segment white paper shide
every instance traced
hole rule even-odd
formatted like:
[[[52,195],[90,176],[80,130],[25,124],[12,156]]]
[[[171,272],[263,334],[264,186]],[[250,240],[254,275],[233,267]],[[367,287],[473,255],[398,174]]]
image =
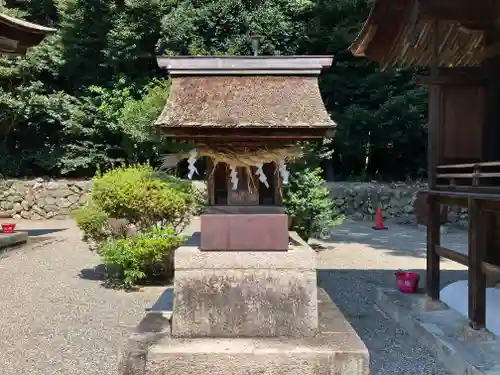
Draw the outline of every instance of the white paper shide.
[[[232,187],[233,190],[237,190],[238,186],[239,179],[238,176],[237,167],[233,165],[231,165],[230,168],[230,175],[231,179]]]
[[[199,174],[197,169],[195,165],[197,158],[197,150],[195,149],[191,149],[193,150],[189,151],[188,166],[188,178],[191,180],[195,173],[198,174]]]

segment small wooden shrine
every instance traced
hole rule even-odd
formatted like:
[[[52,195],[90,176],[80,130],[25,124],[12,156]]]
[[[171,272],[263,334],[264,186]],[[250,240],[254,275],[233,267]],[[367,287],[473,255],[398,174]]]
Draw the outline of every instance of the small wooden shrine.
[[[428,156],[428,190],[419,196],[426,199],[427,249],[427,264],[426,293],[434,299],[439,299],[440,285],[440,257],[446,258],[468,266],[469,294],[469,320],[472,327],[478,329],[485,326],[485,293],[487,278],[497,282],[500,275],[500,110],[498,103],[500,87],[500,2],[494,1],[446,0],[377,0],[365,25],[350,49],[354,55],[367,57],[380,63],[383,69],[394,67],[430,66],[430,74],[420,78],[420,83],[429,87]],[[443,247],[440,243],[440,209],[441,205],[455,205],[468,208],[469,218],[469,241],[467,254]]]
[[[24,55],[29,48],[39,44],[46,36],[57,31],[54,29],[42,26],[22,20],[17,19],[0,13],[0,54],[5,55]]]
[[[322,139],[335,126],[324,106],[318,86],[318,76],[323,68],[332,65],[332,56],[230,56],[225,57],[158,57],[159,66],[168,70],[172,78],[172,86],[168,102],[156,125],[165,137],[192,141],[193,149],[184,157],[188,158],[190,179],[197,172],[196,161],[201,156],[209,157],[208,182],[209,207],[202,217],[201,246],[202,250],[288,250],[288,220],[281,205],[282,185],[288,182],[287,162],[301,156],[301,149],[295,144],[301,140]]]

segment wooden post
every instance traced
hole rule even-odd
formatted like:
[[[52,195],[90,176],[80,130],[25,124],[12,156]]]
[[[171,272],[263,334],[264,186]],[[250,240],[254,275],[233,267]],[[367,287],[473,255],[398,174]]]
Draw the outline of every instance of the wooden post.
[[[477,199],[469,198],[468,210],[469,220],[469,230],[468,261],[469,265],[468,274],[468,314],[470,326],[474,329],[481,329],[485,327],[486,313],[486,276],[482,269],[482,263],[485,261],[487,240],[487,214],[479,208]]]
[[[429,99],[428,122],[428,185],[431,190],[436,188],[436,167],[438,163],[438,148],[439,142],[438,138],[440,123],[440,113],[442,109],[441,102],[441,89],[435,84],[429,87]],[[431,65],[431,77],[434,82],[436,79],[439,74],[439,24],[438,20],[433,20],[432,27],[433,51]]]
[[[429,195],[427,198],[427,202],[429,206],[428,210],[427,231],[427,256],[426,279],[426,292],[428,296],[434,300],[439,300],[440,292],[440,258],[436,251],[436,246],[440,246],[440,205],[437,196]]]
[[[206,174],[207,178],[207,184],[208,204],[211,206],[215,204],[215,198],[214,177],[214,168],[215,168],[213,160],[211,158],[207,158]]]

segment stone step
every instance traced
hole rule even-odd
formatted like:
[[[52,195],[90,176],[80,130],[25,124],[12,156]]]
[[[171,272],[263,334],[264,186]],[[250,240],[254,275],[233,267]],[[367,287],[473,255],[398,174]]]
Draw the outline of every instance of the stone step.
[[[225,375],[255,375],[259,374],[278,375],[369,375],[369,354],[365,345],[340,311],[323,290],[319,289],[317,297],[319,313],[320,333],[314,337],[240,338],[226,338],[208,337],[178,338],[172,337],[169,317],[157,312],[148,313],[129,340],[127,349],[121,360],[119,374],[124,375],[195,375],[202,374]]]
[[[26,232],[16,232],[14,233],[0,233],[0,251],[6,248],[23,244],[27,242],[28,238],[28,233]]]
[[[439,302],[430,301],[424,294],[404,294],[396,290],[391,289],[379,288],[378,291],[376,304],[382,311],[397,322],[408,334],[416,339],[424,346],[454,375],[468,374],[473,375],[500,375],[500,339],[485,330],[475,331],[469,328],[467,319],[458,312]]]

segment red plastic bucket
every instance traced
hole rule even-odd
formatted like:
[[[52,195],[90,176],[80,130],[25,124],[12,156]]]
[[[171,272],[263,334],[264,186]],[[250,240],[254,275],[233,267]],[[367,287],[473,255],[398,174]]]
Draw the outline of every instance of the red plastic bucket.
[[[12,223],[8,223],[10,224],[1,224],[2,229],[3,233],[14,233],[15,231],[16,224]]]
[[[417,291],[420,278],[420,275],[414,272],[408,272],[400,271],[395,273],[396,279],[396,283],[399,290],[403,293],[414,293]]]

